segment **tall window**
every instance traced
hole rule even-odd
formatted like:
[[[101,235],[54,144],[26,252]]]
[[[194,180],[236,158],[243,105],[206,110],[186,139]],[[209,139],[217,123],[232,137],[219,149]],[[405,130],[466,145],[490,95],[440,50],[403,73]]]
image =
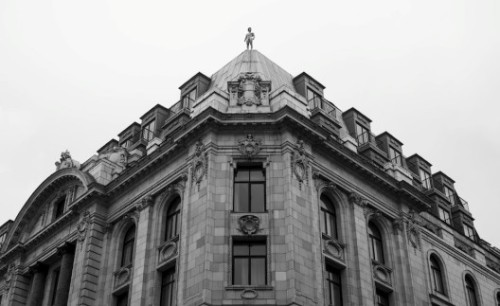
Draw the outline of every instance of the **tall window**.
[[[455,205],[455,195],[454,191],[450,188],[446,186],[444,186],[444,192],[446,196],[452,205]]]
[[[313,91],[309,89],[307,89],[307,96],[308,104],[309,108],[313,109],[314,108],[319,108],[323,109],[323,101],[321,95],[320,95]]]
[[[193,105],[195,100],[196,100],[196,88],[195,88],[185,95],[184,94],[183,101],[183,107],[186,108],[190,109]]]
[[[370,221],[368,227],[369,239],[369,243],[371,254],[373,260],[379,263],[384,263],[384,259],[383,246],[382,236],[379,230],[376,225],[371,222]]]
[[[378,289],[376,291],[376,306],[389,306],[389,297],[388,293],[382,291]]]
[[[333,205],[328,197],[324,195],[321,195],[320,199],[321,203],[321,208],[323,219],[324,225],[323,232],[327,235],[334,238],[338,238],[336,214],[335,209]]]
[[[356,133],[358,144],[359,145],[365,144],[365,143],[369,142],[369,130],[359,124],[356,124]]]
[[[169,269],[162,273],[161,289],[161,293],[160,306],[173,306],[174,304],[174,295],[175,273],[175,269],[174,267]]]
[[[468,304],[468,306],[479,306],[478,302],[476,289],[474,281],[470,275],[466,275],[465,278],[466,293]]]
[[[150,122],[142,128],[142,137],[145,141],[149,141],[153,139],[155,136],[155,122],[154,120]]]
[[[265,176],[263,167],[249,166],[239,166],[235,172],[234,185],[234,212],[265,212]]]
[[[500,306],[500,293],[499,291],[496,295],[496,300],[497,306]]]
[[[389,147],[389,155],[390,161],[394,164],[401,166],[402,166],[402,160],[400,152],[391,147]]]
[[[123,293],[118,296],[117,295],[116,302],[116,306],[128,306],[128,291]]]
[[[328,290],[328,305],[337,306],[342,306],[342,299],[341,276],[341,272],[328,265],[326,267],[326,279]]]
[[[180,211],[180,201],[181,203],[180,197],[176,197],[170,204],[166,214],[165,236],[165,240],[169,240],[175,237],[179,234],[180,220],[179,221]]]
[[[233,243],[233,285],[266,285],[266,260],[267,256],[266,251],[266,243],[263,241],[238,241]]]
[[[63,196],[56,201],[54,205],[54,220],[58,219],[63,214],[65,206],[66,196]]]
[[[122,251],[121,266],[124,267],[129,265],[132,264],[135,236],[135,226],[131,226],[127,231],[124,237]]]
[[[429,173],[420,168],[419,167],[419,172],[420,178],[422,182],[422,186],[426,189],[428,190],[432,188],[431,183],[431,178]]]
[[[442,271],[440,262],[437,257],[433,254],[430,257],[431,276],[432,282],[432,288],[433,290],[442,294],[445,294],[443,277],[443,271]]]
[[[470,226],[466,224],[463,225],[464,228],[464,232],[465,236],[466,236],[471,239],[473,239],[475,238],[475,234],[474,229]]]
[[[450,213],[445,209],[439,206],[438,209],[439,216],[440,220],[441,220],[450,225],[451,223]]]

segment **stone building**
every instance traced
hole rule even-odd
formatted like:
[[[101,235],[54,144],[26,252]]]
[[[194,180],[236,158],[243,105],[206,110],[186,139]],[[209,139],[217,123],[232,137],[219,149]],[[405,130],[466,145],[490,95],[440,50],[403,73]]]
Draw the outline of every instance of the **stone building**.
[[[81,165],[67,152],[62,153],[54,172],[34,191],[16,218],[0,227],[0,305],[109,305],[113,306],[134,305],[296,305],[454,305],[459,306],[500,305],[500,250],[479,239],[467,204],[455,189],[453,179],[442,172],[432,172],[430,163],[418,154],[405,157],[403,143],[390,133],[374,134],[370,131],[370,118],[353,108],[343,111],[323,96],[323,85],[306,73],[293,76],[255,50],[246,50],[210,77],[199,72],[180,86],[180,100],[169,108],[157,104],[100,149]]]

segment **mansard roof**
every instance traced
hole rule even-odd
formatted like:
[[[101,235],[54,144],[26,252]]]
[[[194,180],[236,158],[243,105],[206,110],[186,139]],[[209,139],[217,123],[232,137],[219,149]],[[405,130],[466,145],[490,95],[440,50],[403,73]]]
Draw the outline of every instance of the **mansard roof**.
[[[227,85],[228,81],[235,81],[242,73],[255,72],[259,74],[264,81],[271,81],[272,90],[277,89],[285,85],[292,89],[294,88],[293,81],[293,76],[261,53],[256,50],[246,50],[228,63],[215,73],[212,75],[210,89],[217,88],[227,91]]]

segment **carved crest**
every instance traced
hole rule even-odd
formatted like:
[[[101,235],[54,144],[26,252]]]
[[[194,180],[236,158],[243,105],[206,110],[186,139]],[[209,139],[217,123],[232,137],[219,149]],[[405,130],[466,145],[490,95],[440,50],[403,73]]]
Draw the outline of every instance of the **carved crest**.
[[[203,178],[207,174],[208,160],[208,155],[204,150],[204,146],[201,141],[197,141],[195,145],[195,152],[192,164],[192,170],[191,168],[192,178],[192,182],[199,186]]]
[[[239,231],[247,235],[249,235],[256,234],[259,230],[260,232],[260,220],[257,216],[251,215],[245,215],[241,217],[240,217],[238,221],[239,227]]]
[[[297,143],[296,152],[292,152],[292,156],[291,165],[293,174],[299,182],[300,186],[303,182],[307,182],[308,168],[308,161],[306,153],[304,146],[304,142],[300,139]]]
[[[159,248],[159,263],[163,263],[174,257],[177,253],[177,245],[175,241],[170,241],[164,245]]]
[[[130,268],[128,267],[123,267],[114,273],[115,279],[115,288],[119,287],[125,284],[130,280],[131,272]]]
[[[269,105],[269,93],[271,89],[271,81],[262,81],[262,78],[256,73],[249,72],[240,74],[240,75],[237,81],[232,81],[228,82],[228,88],[230,96],[230,105],[245,105],[249,106],[256,105]]]
[[[80,167],[80,163],[75,160],[72,159],[71,156],[70,152],[67,150],[61,153],[60,161],[55,163],[56,167],[56,171],[59,170],[67,168],[75,168],[79,169]]]
[[[344,260],[344,251],[345,245],[342,244],[335,239],[330,238],[325,240],[324,245],[324,251],[328,254],[335,258],[342,260]]]
[[[253,135],[252,134],[248,134],[246,138],[246,139],[239,141],[239,150],[242,154],[247,156],[248,160],[252,158],[259,153],[260,149],[260,141],[254,139]]]

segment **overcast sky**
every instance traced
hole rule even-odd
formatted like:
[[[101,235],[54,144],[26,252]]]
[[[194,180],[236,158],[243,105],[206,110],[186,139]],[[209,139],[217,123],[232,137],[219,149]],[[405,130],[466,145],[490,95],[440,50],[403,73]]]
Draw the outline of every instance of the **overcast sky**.
[[[406,156],[418,153],[432,163],[434,172],[441,170],[455,180],[458,194],[468,201],[480,236],[500,247],[499,223],[500,123],[498,117],[500,94],[500,5],[499,0],[341,1],[177,1],[173,4],[162,1],[89,0],[85,1],[50,0],[2,0],[0,4],[0,224],[15,217],[31,194],[54,170],[61,151],[69,149],[74,159],[84,162],[102,146],[157,103],[167,107],[179,100],[179,86],[198,71],[210,76],[246,48],[243,41],[247,27],[252,26],[256,35],[254,47],[293,75],[305,71],[326,86],[325,96],[343,110],[354,106],[372,120],[372,132],[388,131],[404,143],[403,151]]]

